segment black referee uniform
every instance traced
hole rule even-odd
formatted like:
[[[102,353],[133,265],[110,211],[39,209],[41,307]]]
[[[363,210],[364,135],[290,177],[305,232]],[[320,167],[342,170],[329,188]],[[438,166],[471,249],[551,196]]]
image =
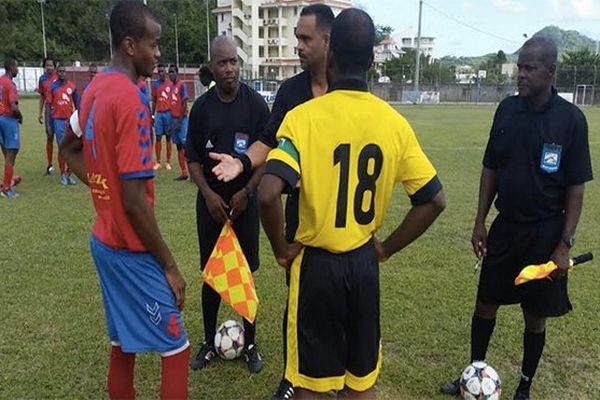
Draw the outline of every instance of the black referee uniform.
[[[250,171],[227,183],[219,181],[211,171],[217,163],[208,157],[209,152],[223,153],[235,156],[242,154],[257,140],[266,141],[263,132],[270,113],[267,104],[259,94],[241,82],[234,102],[226,103],[221,101],[215,90],[210,90],[195,101],[189,116],[188,138],[186,144],[186,158],[189,163],[196,162],[200,163],[206,180],[210,188],[220,196],[228,204],[234,194],[246,187],[251,176]],[[257,202],[255,193],[250,193],[247,208],[232,224],[252,272],[259,268],[259,219]],[[200,253],[200,266],[203,271],[224,225],[212,219],[202,193],[198,191],[196,204],[198,233]],[[203,299],[205,338],[207,343],[212,343],[215,335],[218,302],[214,314],[205,307],[206,301],[204,292],[213,292],[212,300],[208,303],[212,304],[221,300],[217,293],[205,285],[203,289]],[[247,343],[253,343],[253,328],[245,325]],[[244,324],[249,325],[245,319]]]
[[[560,316],[572,309],[568,296],[566,276],[555,281],[541,280],[518,286],[514,286],[514,279],[525,265],[547,263],[560,240],[564,221],[565,195],[568,186],[580,184],[592,179],[586,119],[579,109],[559,96],[553,87],[551,98],[541,111],[531,111],[526,100],[517,96],[510,97],[503,101],[497,109],[483,161],[484,167],[495,170],[497,178],[497,196],[495,205],[499,213],[492,225],[488,237],[487,254],[483,263],[478,292],[478,298],[487,304],[511,304],[520,303],[523,309],[540,317]]]

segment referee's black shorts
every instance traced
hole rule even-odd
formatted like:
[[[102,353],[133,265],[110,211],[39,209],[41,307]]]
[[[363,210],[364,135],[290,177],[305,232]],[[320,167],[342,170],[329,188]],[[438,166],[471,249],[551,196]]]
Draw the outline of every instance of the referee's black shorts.
[[[548,279],[532,281],[516,287],[513,282],[523,267],[532,264],[539,264],[547,262],[560,241],[564,222],[564,214],[538,221],[525,223],[509,222],[500,217],[496,218],[490,229],[487,242],[487,255],[484,260],[482,267],[477,297],[483,303],[498,305],[520,303],[523,310],[540,317],[554,317],[564,315],[572,309],[567,290],[567,277],[554,281]]]
[[[232,226],[238,238],[243,252],[247,260],[251,271],[254,272],[259,268],[259,223],[258,204],[255,195],[249,199],[246,210],[233,222]],[[203,270],[214,248],[216,242],[224,225],[213,220],[209,212],[204,199],[200,192],[198,191],[196,206],[197,217],[196,221],[199,241],[201,270]]]
[[[381,367],[379,311],[379,269],[374,245],[370,242],[352,251],[340,254],[334,254],[318,248],[306,247],[294,261],[291,268],[286,334],[286,353],[287,359],[285,377],[295,386],[318,392],[342,389],[345,385],[356,391],[365,391],[374,385]]]

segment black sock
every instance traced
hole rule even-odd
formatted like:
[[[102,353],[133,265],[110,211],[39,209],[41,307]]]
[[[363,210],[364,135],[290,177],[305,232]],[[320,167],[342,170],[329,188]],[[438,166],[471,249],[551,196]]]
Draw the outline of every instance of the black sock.
[[[244,318],[243,317],[244,333],[244,341],[245,345],[244,346],[246,349],[251,345],[255,344],[256,323],[256,319],[254,325],[249,322]]]
[[[220,295],[211,287],[204,282],[202,290],[202,306],[204,330],[206,343],[214,347],[214,339],[216,332],[217,317],[221,299]]]
[[[545,330],[540,333],[534,333],[525,329],[524,336],[524,349],[522,367],[522,376],[517,391],[528,395],[532,381],[535,375],[543,350],[545,343]]]
[[[495,318],[487,319],[482,318],[474,314],[472,318],[471,333],[471,362],[476,361],[484,361],[491,336],[494,330],[496,320]]]

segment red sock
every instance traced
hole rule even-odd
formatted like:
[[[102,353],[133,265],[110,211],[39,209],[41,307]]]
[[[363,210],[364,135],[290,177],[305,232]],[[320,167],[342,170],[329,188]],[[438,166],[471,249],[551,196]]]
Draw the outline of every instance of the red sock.
[[[169,137],[167,137],[166,142],[166,154],[167,158],[166,162],[169,163],[171,162],[172,150],[172,142]]]
[[[186,165],[185,156],[185,152],[183,148],[179,149],[178,150],[178,158],[179,164],[181,171],[182,176],[188,176],[187,163]]]
[[[48,166],[50,166],[52,164],[53,160],[53,141],[51,140],[47,140],[46,144],[47,160]]]
[[[14,167],[13,165],[5,164],[4,169],[3,189],[4,191],[8,191],[11,187],[11,183],[14,171]]]
[[[155,145],[156,157],[156,162],[159,163],[160,163],[161,157],[162,147],[162,143],[160,139],[158,137]]]
[[[112,346],[107,382],[108,386],[108,392],[110,400],[122,399],[124,400],[135,399],[134,378],[135,353],[123,353],[120,346]]]
[[[174,355],[161,358],[161,400],[172,399],[188,399],[188,364],[190,352],[190,348],[188,347],[183,351]]]
[[[66,164],[64,159],[62,156],[61,152],[59,150],[58,155],[58,161],[61,174],[64,174],[65,172]]]

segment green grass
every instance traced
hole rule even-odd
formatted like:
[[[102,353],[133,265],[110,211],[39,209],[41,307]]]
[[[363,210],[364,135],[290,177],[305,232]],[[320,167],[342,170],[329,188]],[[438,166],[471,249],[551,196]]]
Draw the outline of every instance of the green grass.
[[[35,119],[37,100],[22,101],[25,119],[16,170],[23,178],[17,201],[0,200],[0,300],[3,322],[0,326],[0,399],[77,398],[106,398],[105,381],[109,350],[99,287],[87,244],[94,215],[88,191],[85,186],[60,187],[57,175],[45,177],[45,137]],[[477,280],[472,271],[474,260],[469,241],[475,209],[481,160],[494,110],[493,106],[464,106],[414,107],[399,108],[412,124],[424,149],[438,170],[445,187],[448,207],[436,223],[421,239],[381,266],[381,313],[384,362],[377,389],[381,399],[440,399],[438,385],[456,376],[468,361],[470,322]],[[600,324],[597,314],[600,304],[597,267],[594,262],[573,272],[569,290],[575,311],[562,318],[549,321],[546,349],[531,395],[539,399],[600,399]],[[204,371],[190,373],[190,396],[196,399],[266,399],[277,386],[282,368],[281,320],[286,296],[283,270],[276,266],[265,237],[261,236],[261,267],[255,276],[260,300],[257,337],[264,354],[265,368],[259,375],[250,375],[242,361],[229,362],[217,361]],[[156,179],[157,218],[163,234],[174,253],[188,283],[184,322],[195,352],[202,333],[199,303],[201,283],[194,208],[196,191],[191,183],[173,182],[178,172],[159,170]],[[506,399],[512,397],[518,378],[522,345],[522,324],[519,306],[502,307],[487,359],[502,376]],[[574,252],[593,251],[599,256],[600,241],[596,225],[600,219],[600,190],[595,182],[588,185]],[[139,399],[158,398],[159,356],[149,354],[137,356],[136,386]],[[600,170],[597,160],[600,155],[600,108],[585,109],[589,124],[591,148],[596,172]],[[380,236],[384,236],[400,220],[410,204],[400,191],[396,196]],[[234,316],[228,306],[222,306],[219,321]]]

